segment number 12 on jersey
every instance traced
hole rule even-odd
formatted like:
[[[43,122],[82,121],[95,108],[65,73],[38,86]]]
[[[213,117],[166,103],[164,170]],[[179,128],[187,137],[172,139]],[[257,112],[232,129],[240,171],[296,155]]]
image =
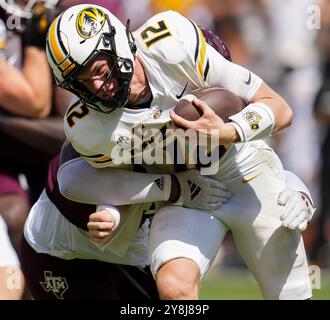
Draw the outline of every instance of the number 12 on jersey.
[[[144,41],[144,42],[148,48],[152,45],[160,40],[170,36],[172,36],[167,26],[166,25],[164,20],[162,20],[157,22],[158,26],[154,27],[155,26],[150,26],[145,29],[141,32],[141,36]]]

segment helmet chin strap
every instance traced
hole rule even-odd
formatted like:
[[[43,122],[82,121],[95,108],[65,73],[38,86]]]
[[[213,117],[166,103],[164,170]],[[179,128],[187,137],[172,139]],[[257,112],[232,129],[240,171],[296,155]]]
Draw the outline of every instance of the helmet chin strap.
[[[130,19],[128,19],[126,25],[126,33],[128,41],[129,46],[132,53],[135,59],[135,56],[137,49],[135,42],[135,40],[133,36],[131,31],[130,30]]]

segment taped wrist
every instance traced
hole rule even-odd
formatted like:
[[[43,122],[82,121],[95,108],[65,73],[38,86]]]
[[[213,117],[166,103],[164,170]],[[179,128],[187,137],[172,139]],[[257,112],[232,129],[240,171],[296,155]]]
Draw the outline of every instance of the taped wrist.
[[[119,225],[120,221],[120,213],[118,209],[116,207],[108,205],[99,205],[98,207],[97,205],[96,211],[106,210],[110,216],[111,215],[114,218],[115,222],[115,224],[112,230],[116,230]]]
[[[238,133],[240,137],[240,142],[246,142],[254,140],[262,139],[270,136],[274,127],[275,119],[274,115],[271,109],[266,105],[262,103],[257,102],[257,103],[250,104],[241,111],[228,118],[232,121],[230,123],[234,126]]]

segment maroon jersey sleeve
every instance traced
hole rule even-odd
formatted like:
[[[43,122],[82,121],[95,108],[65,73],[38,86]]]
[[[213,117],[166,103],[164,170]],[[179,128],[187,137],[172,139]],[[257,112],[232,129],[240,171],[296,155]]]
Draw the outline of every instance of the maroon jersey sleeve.
[[[228,48],[224,42],[219,36],[215,34],[211,31],[207,29],[200,27],[199,27],[201,30],[205,39],[205,41],[217,51],[226,59],[230,61],[232,61],[230,52]]]
[[[60,164],[60,155],[58,155],[51,160],[49,164],[47,182],[46,187],[46,191],[49,198],[61,213],[64,216],[73,224],[82,229],[87,230],[87,224],[89,220],[89,215],[96,211],[96,206],[94,205],[83,204],[71,201],[62,196],[59,189],[57,178],[57,174]]]

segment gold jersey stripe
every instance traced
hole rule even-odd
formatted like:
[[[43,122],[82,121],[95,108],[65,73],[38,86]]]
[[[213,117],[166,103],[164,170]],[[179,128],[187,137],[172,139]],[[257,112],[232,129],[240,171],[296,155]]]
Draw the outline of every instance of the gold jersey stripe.
[[[200,29],[198,29],[200,37],[201,43],[201,47],[199,53],[199,58],[198,71],[200,75],[204,78],[203,65],[204,65],[206,50],[206,42],[204,37]]]
[[[94,159],[92,160],[84,157],[86,161],[87,161],[92,164],[94,163],[98,164],[107,162],[111,162],[112,160],[112,158],[108,156],[103,156],[97,159]]]

